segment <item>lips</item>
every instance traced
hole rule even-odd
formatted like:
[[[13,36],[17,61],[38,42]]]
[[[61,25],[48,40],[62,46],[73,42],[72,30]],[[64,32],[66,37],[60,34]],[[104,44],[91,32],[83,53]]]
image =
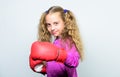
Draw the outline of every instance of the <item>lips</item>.
[[[50,33],[53,35],[54,35],[58,32],[56,31]]]
[[[52,32],[53,35],[57,33],[56,32]]]

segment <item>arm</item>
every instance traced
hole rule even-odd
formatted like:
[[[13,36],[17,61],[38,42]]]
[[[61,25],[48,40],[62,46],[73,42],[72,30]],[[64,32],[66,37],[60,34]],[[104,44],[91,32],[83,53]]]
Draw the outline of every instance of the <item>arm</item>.
[[[68,52],[67,55],[66,62],[65,60],[65,65],[69,67],[77,67],[79,63],[80,56],[76,48],[75,43],[74,45],[73,43],[71,47],[70,50],[66,44],[66,51]]]
[[[56,39],[54,42],[54,46],[55,45],[60,48],[64,48],[65,49],[67,53],[67,57],[64,63],[66,66],[71,67],[77,67],[78,66],[80,57],[79,52],[78,52],[76,47],[74,43],[70,46],[70,42],[71,43],[69,39],[67,40],[63,43],[60,39]]]

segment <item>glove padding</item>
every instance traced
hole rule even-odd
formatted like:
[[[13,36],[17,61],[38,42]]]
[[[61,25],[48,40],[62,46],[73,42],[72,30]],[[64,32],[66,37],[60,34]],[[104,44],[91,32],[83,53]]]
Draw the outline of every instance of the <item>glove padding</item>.
[[[67,55],[67,52],[63,49],[59,48],[53,44],[49,42],[42,42],[36,41],[32,44],[31,48],[31,52],[33,59],[37,59],[45,61],[54,61],[52,60],[64,63],[66,59]]]
[[[46,74],[46,67],[43,61],[41,60],[36,60],[32,58],[32,54],[30,54],[29,58],[29,62],[31,69],[35,72],[40,73],[44,75]]]

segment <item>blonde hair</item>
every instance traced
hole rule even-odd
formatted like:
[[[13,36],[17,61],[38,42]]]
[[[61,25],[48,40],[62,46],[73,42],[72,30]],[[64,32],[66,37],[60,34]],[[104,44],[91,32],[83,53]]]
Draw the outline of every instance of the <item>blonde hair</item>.
[[[39,25],[38,28],[38,40],[40,41],[44,41],[51,42],[52,40],[51,34],[49,33],[46,27],[46,23],[45,18],[47,14],[52,13],[59,12],[62,19],[65,23],[65,27],[63,31],[61,32],[63,32],[62,35],[62,39],[67,39],[65,38],[71,37],[72,38],[71,42],[72,40],[75,44],[77,48],[79,53],[80,53],[81,60],[83,60],[83,46],[79,32],[79,30],[78,26],[76,22],[76,20],[73,14],[70,10],[64,10],[62,7],[58,6],[52,6],[52,7],[47,10],[47,11],[43,13],[40,19]]]

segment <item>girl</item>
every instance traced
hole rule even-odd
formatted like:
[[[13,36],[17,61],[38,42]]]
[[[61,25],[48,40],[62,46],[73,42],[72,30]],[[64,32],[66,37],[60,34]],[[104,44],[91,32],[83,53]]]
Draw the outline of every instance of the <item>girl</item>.
[[[58,47],[61,48],[65,49],[65,50],[67,53],[67,57],[64,63],[62,63],[55,61],[49,61],[45,62],[45,61],[42,62],[45,67],[46,71],[47,77],[78,77],[76,69],[79,63],[79,59],[83,60],[83,49],[81,39],[79,35],[78,25],[77,24],[75,18],[73,14],[70,10],[63,9],[62,7],[58,6],[54,6],[50,7],[47,11],[42,14],[39,25],[38,30],[38,41],[45,42],[52,42],[52,37],[53,35],[55,39],[53,43],[53,44]]]

